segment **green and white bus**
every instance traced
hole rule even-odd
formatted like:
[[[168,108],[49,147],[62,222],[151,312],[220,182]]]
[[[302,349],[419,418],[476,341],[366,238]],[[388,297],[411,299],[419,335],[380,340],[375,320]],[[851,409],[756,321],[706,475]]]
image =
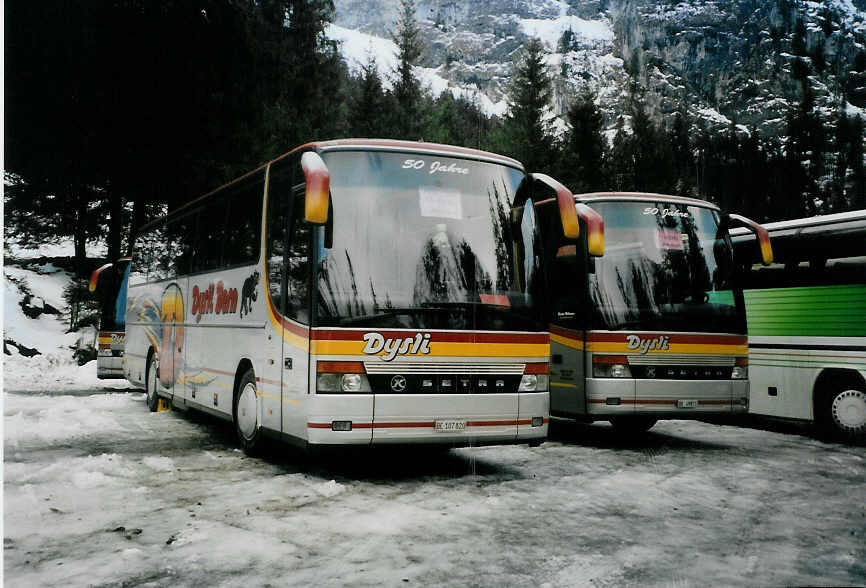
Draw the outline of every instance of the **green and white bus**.
[[[749,340],[750,389],[750,414],[811,421],[824,432],[837,438],[862,441],[866,436],[866,211],[857,211],[765,224],[773,243],[775,263],[766,267],[746,262],[740,273],[740,283],[744,289]],[[753,260],[753,236],[738,230],[731,232],[740,259]]]

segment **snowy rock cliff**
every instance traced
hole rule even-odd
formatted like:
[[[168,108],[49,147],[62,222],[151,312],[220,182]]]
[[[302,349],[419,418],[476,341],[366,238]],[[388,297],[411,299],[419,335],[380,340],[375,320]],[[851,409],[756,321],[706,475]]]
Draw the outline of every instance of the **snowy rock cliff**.
[[[802,102],[806,86],[814,99],[817,111],[829,114],[840,109],[863,116],[866,108],[866,0],[803,1],[799,0],[538,0],[418,0],[416,12],[424,43],[419,66],[421,76],[435,92],[446,90],[476,96],[489,112],[501,114],[513,64],[528,36],[541,38],[549,52],[548,62],[556,83],[556,110],[562,112],[572,97],[584,88],[594,92],[611,128],[624,107],[630,86],[641,92],[655,117],[661,118],[681,108],[710,127],[735,124],[744,130],[754,128],[769,136],[779,133],[789,110]],[[336,16],[331,36],[343,40],[343,51],[351,65],[365,64],[373,44],[389,60],[388,47],[397,13],[398,0],[336,0]],[[381,70],[389,70],[381,57],[377,57]]]

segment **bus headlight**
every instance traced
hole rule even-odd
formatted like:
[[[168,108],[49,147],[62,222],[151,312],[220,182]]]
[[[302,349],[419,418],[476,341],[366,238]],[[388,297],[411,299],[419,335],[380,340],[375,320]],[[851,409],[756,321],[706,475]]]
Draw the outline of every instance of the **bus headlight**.
[[[369,381],[364,371],[363,364],[359,362],[319,362],[317,366],[317,383],[316,390],[320,393],[360,393],[371,392]]]
[[[549,387],[549,375],[545,374],[524,374],[519,385],[518,392],[540,392],[547,391]]]
[[[735,361],[735,365],[732,370],[731,375],[732,379],[748,379],[748,357],[738,357]]]
[[[361,374],[349,373],[345,374],[335,373],[319,373],[317,377],[317,392],[328,393],[355,393],[370,392],[371,388],[368,380],[365,374]]]
[[[341,378],[341,390],[345,392],[357,392],[362,390],[362,374],[351,374],[343,374]]]
[[[623,356],[593,355],[593,366],[592,370],[594,378],[632,378],[627,358]]]

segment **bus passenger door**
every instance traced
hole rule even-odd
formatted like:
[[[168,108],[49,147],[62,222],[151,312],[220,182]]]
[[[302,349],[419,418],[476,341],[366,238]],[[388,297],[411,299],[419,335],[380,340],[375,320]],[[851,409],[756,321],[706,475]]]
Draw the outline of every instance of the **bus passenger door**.
[[[272,164],[268,190],[267,265],[269,294],[281,341],[280,368],[280,430],[291,437],[306,439],[306,402],[309,391],[310,257],[311,226],[304,220],[303,182],[299,187],[293,187],[293,179],[303,178],[298,159],[294,157]]]

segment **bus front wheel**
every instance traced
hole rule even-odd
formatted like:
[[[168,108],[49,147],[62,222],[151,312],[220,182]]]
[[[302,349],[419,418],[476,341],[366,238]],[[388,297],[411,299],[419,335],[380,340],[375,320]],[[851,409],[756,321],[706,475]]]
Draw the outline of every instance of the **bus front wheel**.
[[[825,432],[834,437],[850,441],[866,441],[866,392],[861,388],[850,386],[838,386],[828,394],[824,403],[822,419]]]
[[[233,413],[235,430],[242,448],[247,455],[254,455],[261,445],[262,435],[258,415],[258,407],[257,388],[253,369],[248,369],[240,379],[234,398],[234,408]]]
[[[159,404],[159,398],[157,390],[159,380],[158,375],[159,362],[157,354],[153,353],[149,358],[146,370],[145,386],[146,398],[146,404],[151,412],[156,412]]]

